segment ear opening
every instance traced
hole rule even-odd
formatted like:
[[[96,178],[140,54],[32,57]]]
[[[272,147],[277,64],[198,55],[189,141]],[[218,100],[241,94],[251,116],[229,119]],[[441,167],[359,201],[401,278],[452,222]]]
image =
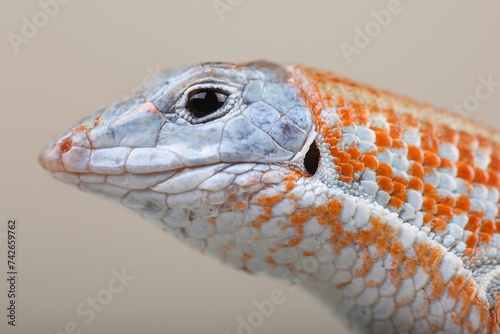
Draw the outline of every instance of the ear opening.
[[[316,172],[319,164],[320,156],[320,152],[317,145],[316,144],[313,140],[304,158],[304,166],[307,171],[309,174],[314,175]]]

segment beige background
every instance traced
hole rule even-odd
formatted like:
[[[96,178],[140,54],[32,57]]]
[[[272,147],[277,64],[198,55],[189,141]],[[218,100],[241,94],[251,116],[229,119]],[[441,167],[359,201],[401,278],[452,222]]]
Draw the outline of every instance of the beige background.
[[[475,91],[479,76],[492,76],[500,81],[499,2],[442,1],[438,2],[401,0],[402,11],[348,63],[340,50],[340,42],[353,43],[356,26],[362,28],[373,19],[369,11],[387,8],[388,1],[240,1],[220,19],[211,1],[72,1],[60,7],[58,13],[16,52],[9,41],[8,33],[21,34],[24,16],[29,20],[42,9],[36,0],[5,2],[0,10],[1,118],[0,233],[5,233],[7,218],[17,218],[19,225],[18,327],[6,327],[6,242],[0,238],[0,333],[60,333],[68,321],[75,321],[83,333],[236,333],[237,316],[246,317],[255,309],[251,302],[268,298],[273,289],[283,290],[287,300],[253,333],[341,333],[344,329],[321,304],[303,292],[292,291],[280,282],[231,270],[187,247],[138,216],[113,204],[80,192],[54,180],[36,164],[37,152],[53,134],[129,92],[156,69],[205,61],[225,60],[239,62],[260,59],[297,62],[342,73],[346,76],[444,107],[462,102]],[[75,313],[77,306],[106,287],[114,270],[122,269],[135,277],[122,293],[114,295],[112,302],[89,323]],[[500,91],[499,86],[488,99],[481,101],[470,117],[494,125],[499,125]]]

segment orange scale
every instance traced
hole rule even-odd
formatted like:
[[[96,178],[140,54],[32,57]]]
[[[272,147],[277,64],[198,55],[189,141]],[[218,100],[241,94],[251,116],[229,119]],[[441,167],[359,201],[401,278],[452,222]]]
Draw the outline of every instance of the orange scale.
[[[387,177],[383,176],[378,176],[377,179],[380,189],[388,193],[392,193],[393,189],[394,191],[394,186],[391,179]]]
[[[408,188],[421,192],[423,191],[424,187],[424,185],[421,179],[417,177],[413,176],[410,180],[408,186]]]
[[[356,159],[356,160],[360,159],[361,155],[361,152],[355,147],[350,147],[347,149],[347,153],[350,155],[351,159]]]
[[[341,163],[347,163],[349,162],[351,158],[349,154],[348,153],[344,151],[340,151],[338,154],[338,158],[340,159]]]
[[[429,266],[431,270],[432,270],[436,269],[439,265],[441,260],[441,254],[442,256],[441,250],[440,248],[434,247],[430,247],[429,250],[428,255],[429,253]]]
[[[325,137],[325,142],[329,144],[331,146],[335,146],[337,142],[337,139],[332,137],[327,137],[326,139]]]
[[[434,192],[436,191],[434,186],[428,183],[423,183],[424,185],[423,195],[426,196],[430,196],[436,193]]]
[[[465,212],[469,212],[470,210],[470,201],[468,197],[464,195],[461,195],[457,198],[455,207]]]
[[[412,163],[408,171],[408,174],[418,178],[421,179],[423,179],[424,175],[424,170],[423,165],[416,161]]]
[[[434,219],[434,215],[433,215],[429,213],[425,213],[423,217],[423,220],[424,224],[428,224]]]
[[[342,135],[342,132],[340,128],[336,128],[332,130],[333,134],[335,138],[340,139]]]
[[[449,222],[453,217],[452,207],[442,204],[437,204],[437,215],[439,216],[446,221]]]
[[[316,216],[321,214],[327,211],[327,207],[325,205],[321,205],[314,208],[310,211],[310,215],[312,216]]]
[[[393,146],[391,146],[395,149],[407,150],[407,146],[405,142],[401,139],[394,139],[393,142]]]
[[[493,187],[500,188],[500,177],[498,173],[493,170],[489,170],[488,173],[488,185]]]
[[[367,126],[369,125],[369,120],[367,116],[359,115],[355,115],[355,117],[354,118],[356,123],[360,125]]]
[[[480,232],[486,233],[490,235],[493,235],[496,231],[497,230],[495,224],[492,219],[488,218],[483,218],[482,220]]]
[[[481,169],[476,167],[474,171],[474,178],[473,182],[476,183],[483,184],[483,185],[487,184],[488,180],[488,175],[485,171]]]
[[[350,109],[346,108],[338,108],[337,110],[339,114],[339,116],[342,122],[348,122],[353,120],[353,115]]]
[[[490,155],[491,162],[490,160],[489,168],[497,172],[500,172],[500,155],[494,153]]]
[[[360,162],[355,160],[352,160],[349,162],[352,166],[354,171],[357,172],[363,171],[365,168],[364,164]]]
[[[378,176],[384,176],[389,178],[392,179],[393,177],[394,176],[392,167],[388,164],[384,162],[379,162],[379,167],[376,172]]]
[[[336,146],[331,146],[330,148],[330,152],[332,156],[332,158],[333,156],[335,160],[339,153],[339,148]]]
[[[435,233],[439,233],[447,230],[448,225],[447,223],[444,219],[437,217],[435,217],[431,222],[431,226],[433,230]]]
[[[391,126],[389,135],[394,139],[402,139],[403,137],[403,132],[401,127],[397,125],[392,125],[394,126]]]
[[[469,182],[472,182],[474,178],[474,171],[472,167],[468,164],[467,164],[460,161],[456,163],[457,169],[457,177],[461,178]]]
[[[421,147],[425,152],[425,150],[429,151],[433,153],[438,153],[438,151],[439,147],[437,142],[436,137],[433,133],[423,133],[421,136]]]
[[[417,264],[417,260],[411,257],[408,257],[404,256],[401,264],[399,267],[399,274],[402,279],[405,279],[411,277],[414,273],[416,269]]]
[[[450,160],[444,158],[440,158],[440,163],[439,168],[442,169],[446,169],[455,170],[456,168],[456,167],[455,163]]]
[[[474,233],[478,233],[481,227],[481,219],[475,215],[469,215],[469,219],[464,229],[470,231]]]
[[[306,222],[309,219],[310,215],[309,211],[304,209],[299,209],[295,211],[290,215],[290,225],[292,226],[296,226]]]
[[[384,147],[391,148],[392,146],[393,141],[391,137],[383,132],[381,131],[375,131],[376,138],[375,143],[376,146],[380,147]]]
[[[335,165],[340,165],[341,161],[340,158],[336,157],[335,156],[332,160]]]
[[[352,176],[354,171],[354,170],[352,165],[348,163],[341,163],[340,166],[342,170],[342,174],[345,176]]]
[[[476,246],[478,242],[478,236],[475,234],[471,234],[467,239],[465,242],[466,246],[471,249],[476,247]]]
[[[400,209],[403,208],[404,204],[404,202],[400,199],[396,197],[391,197],[389,201],[389,205],[392,207]]]
[[[408,145],[408,159],[412,161],[417,161],[415,162],[423,163],[423,152],[419,147],[412,145]]]
[[[435,215],[437,212],[437,205],[435,200],[429,197],[425,196],[424,196],[423,200],[422,211],[423,211],[432,215]]]
[[[406,187],[401,183],[397,182],[393,182],[393,186],[394,190],[392,194],[392,196],[393,196],[400,199],[402,202],[406,202],[408,198],[408,196],[406,192]]]
[[[444,290],[444,281],[443,283],[441,272],[438,270],[433,270],[435,271],[431,271],[429,288],[430,292],[428,295],[430,299],[435,299],[439,298],[442,294]]]
[[[399,176],[394,176],[393,181],[396,182],[401,183],[405,188],[408,187],[409,183],[409,180],[406,178]]]
[[[473,166],[476,164],[476,159],[474,150],[471,149],[467,147],[461,146],[458,147],[459,151],[459,161],[463,162],[464,163],[469,164]]]
[[[424,160],[423,165],[429,168],[435,168],[439,167],[440,163],[440,158],[435,153],[428,151],[424,151]]]
[[[329,221],[339,216],[341,212],[342,208],[342,203],[338,200],[330,200],[327,207],[327,218]]]
[[[375,156],[370,154],[364,154],[361,159],[361,162],[368,168],[374,171],[376,171],[379,167],[379,163]]]
[[[347,176],[344,177],[344,182],[348,183],[352,183],[353,179],[353,177]]]
[[[483,244],[487,244],[491,243],[491,240],[492,236],[486,233],[480,232],[479,235],[479,241]]]
[[[442,125],[438,130],[438,136],[441,142],[444,143],[450,143],[454,145],[456,145],[458,141],[458,135],[456,131],[445,125]]]
[[[455,201],[455,197],[442,196],[440,195],[438,200],[438,204],[441,204],[450,207],[450,210],[455,207],[456,202]],[[453,212],[452,213],[453,215]]]

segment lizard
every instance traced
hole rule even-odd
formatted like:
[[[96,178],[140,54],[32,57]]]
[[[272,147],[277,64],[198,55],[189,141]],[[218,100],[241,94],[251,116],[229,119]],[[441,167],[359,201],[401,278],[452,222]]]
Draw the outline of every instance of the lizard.
[[[261,61],[242,64],[212,62],[168,70],[158,75],[133,96],[83,119],[54,137],[39,153],[39,163],[57,179],[84,191],[109,199],[137,212],[184,242],[234,268],[296,282],[320,299],[356,333],[499,333],[500,301],[498,294],[500,283],[500,223],[498,209],[500,182],[500,135],[498,131],[442,109],[344,78],[337,74],[295,64],[280,64]]]

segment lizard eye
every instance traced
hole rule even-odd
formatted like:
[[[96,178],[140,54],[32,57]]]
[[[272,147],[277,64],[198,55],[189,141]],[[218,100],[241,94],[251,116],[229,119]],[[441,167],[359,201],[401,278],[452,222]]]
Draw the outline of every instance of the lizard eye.
[[[186,108],[194,117],[198,118],[202,118],[213,113],[222,107],[227,99],[228,95],[218,91],[211,89],[206,89],[202,90],[193,91],[189,96]]]

